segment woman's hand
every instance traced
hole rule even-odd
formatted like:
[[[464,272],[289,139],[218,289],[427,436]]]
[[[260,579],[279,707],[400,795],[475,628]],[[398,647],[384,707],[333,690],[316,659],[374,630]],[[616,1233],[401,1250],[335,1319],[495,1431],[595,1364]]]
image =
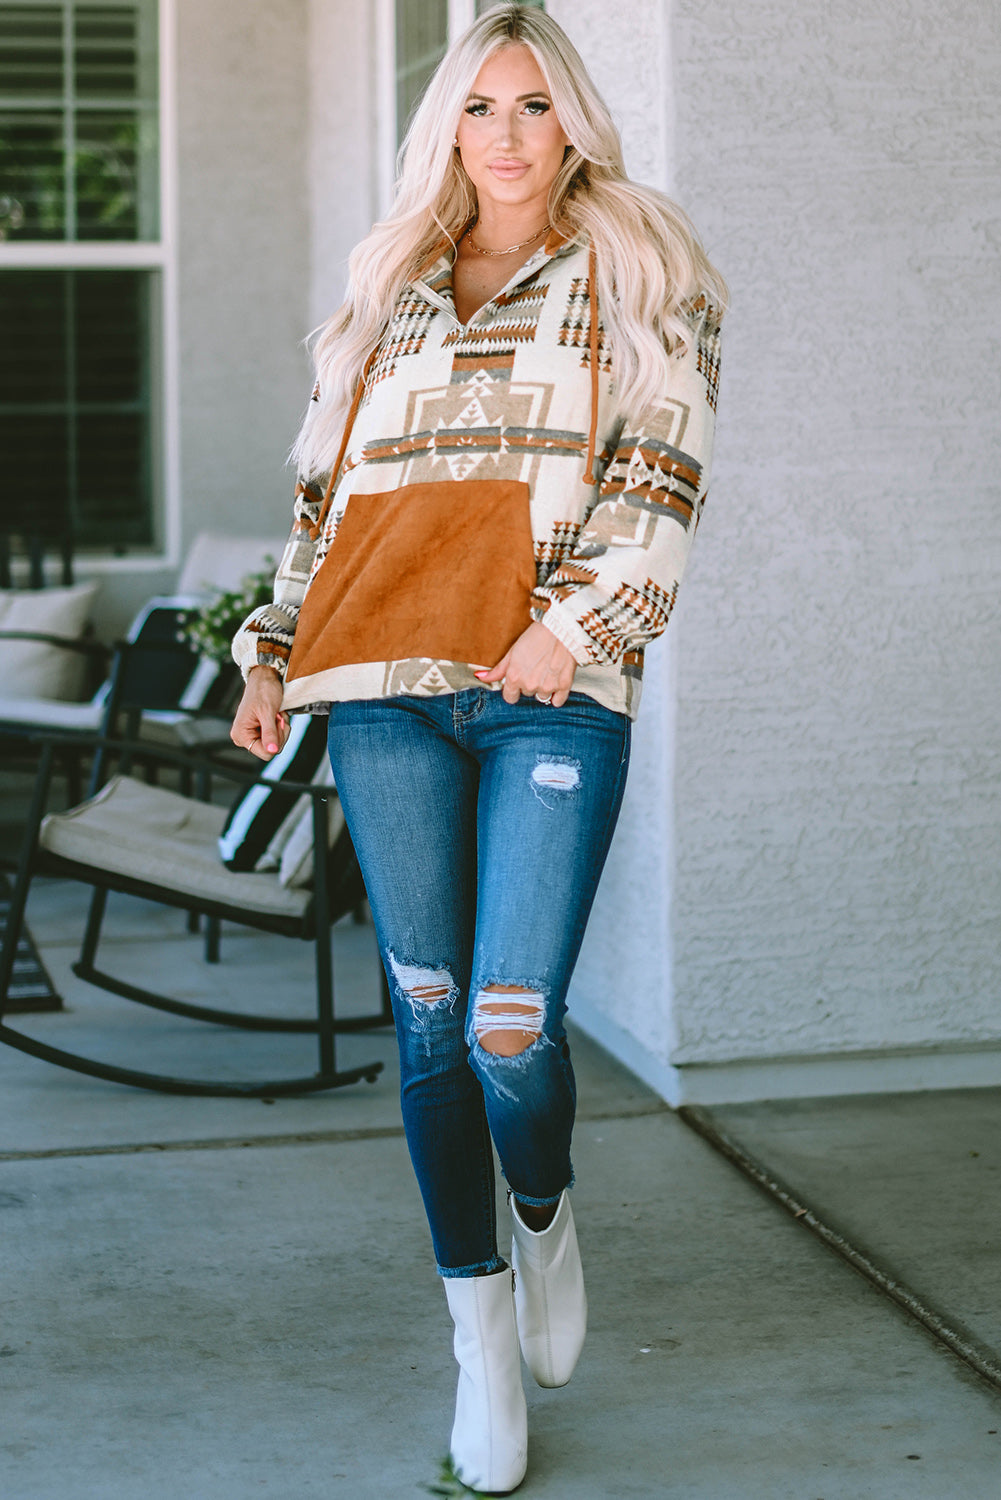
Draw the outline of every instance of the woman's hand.
[[[502,659],[491,669],[478,670],[475,675],[484,683],[503,681],[502,694],[507,703],[517,703],[520,696],[535,697],[556,707],[562,706],[570,693],[577,664],[571,652],[540,622],[533,622],[522,634]]]
[[[281,678],[272,667],[254,666],[248,675],[247,683],[230,732],[232,742],[263,760],[270,760],[284,745],[289,733],[289,723],[287,715],[281,711],[283,688]]]

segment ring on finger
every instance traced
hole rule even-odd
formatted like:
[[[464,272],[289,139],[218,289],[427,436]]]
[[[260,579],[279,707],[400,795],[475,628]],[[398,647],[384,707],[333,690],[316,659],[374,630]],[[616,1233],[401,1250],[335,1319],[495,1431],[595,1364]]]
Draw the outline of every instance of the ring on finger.
[[[548,705],[552,703],[552,695],[544,696],[540,694],[535,694],[536,700],[542,704]]]

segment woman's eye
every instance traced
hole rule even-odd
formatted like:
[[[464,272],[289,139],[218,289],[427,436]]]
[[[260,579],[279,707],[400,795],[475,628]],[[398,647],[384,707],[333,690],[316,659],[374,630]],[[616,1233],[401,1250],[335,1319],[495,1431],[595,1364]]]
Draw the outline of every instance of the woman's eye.
[[[486,105],[482,102],[475,102],[466,106],[465,113],[472,116],[479,116],[486,111]]]
[[[526,110],[537,115],[541,115],[549,111],[550,106],[548,102],[544,100],[533,100],[526,103]]]

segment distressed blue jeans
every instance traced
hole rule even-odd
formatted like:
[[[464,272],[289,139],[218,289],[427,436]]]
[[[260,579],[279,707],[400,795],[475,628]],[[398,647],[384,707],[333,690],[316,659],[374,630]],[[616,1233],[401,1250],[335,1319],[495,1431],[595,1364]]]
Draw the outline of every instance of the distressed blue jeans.
[[[497,1250],[492,1138],[509,1188],[527,1205],[551,1205],[572,1181],[570,1147],[577,1094],[565,1031],[566,993],[621,802],[629,753],[629,720],[577,692],[559,709],[527,698],[509,706],[498,691],[477,688],[428,698],[408,696],[332,704],[328,746],[338,791],[363,873],[393,998],[400,1054],[402,1110],[407,1141],[428,1218],[438,1270],[444,1276],[486,1275],[504,1267]],[[495,1050],[501,1031],[520,1049],[508,1057]]]

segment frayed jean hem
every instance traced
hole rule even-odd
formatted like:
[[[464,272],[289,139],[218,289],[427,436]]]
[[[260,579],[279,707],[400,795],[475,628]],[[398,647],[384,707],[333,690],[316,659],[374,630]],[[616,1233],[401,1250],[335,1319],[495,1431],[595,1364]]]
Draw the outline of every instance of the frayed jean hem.
[[[570,1179],[565,1188],[555,1195],[548,1197],[535,1197],[522,1194],[508,1186],[507,1191],[508,1203],[514,1197],[520,1203],[530,1207],[549,1207],[559,1204],[564,1192],[572,1190],[575,1184],[575,1176],[572,1169]]]
[[[465,1279],[496,1274],[508,1268],[508,1264],[501,1256],[494,1256],[491,1260],[464,1267],[444,1267],[437,1264],[436,1269],[439,1276],[446,1279]]]

